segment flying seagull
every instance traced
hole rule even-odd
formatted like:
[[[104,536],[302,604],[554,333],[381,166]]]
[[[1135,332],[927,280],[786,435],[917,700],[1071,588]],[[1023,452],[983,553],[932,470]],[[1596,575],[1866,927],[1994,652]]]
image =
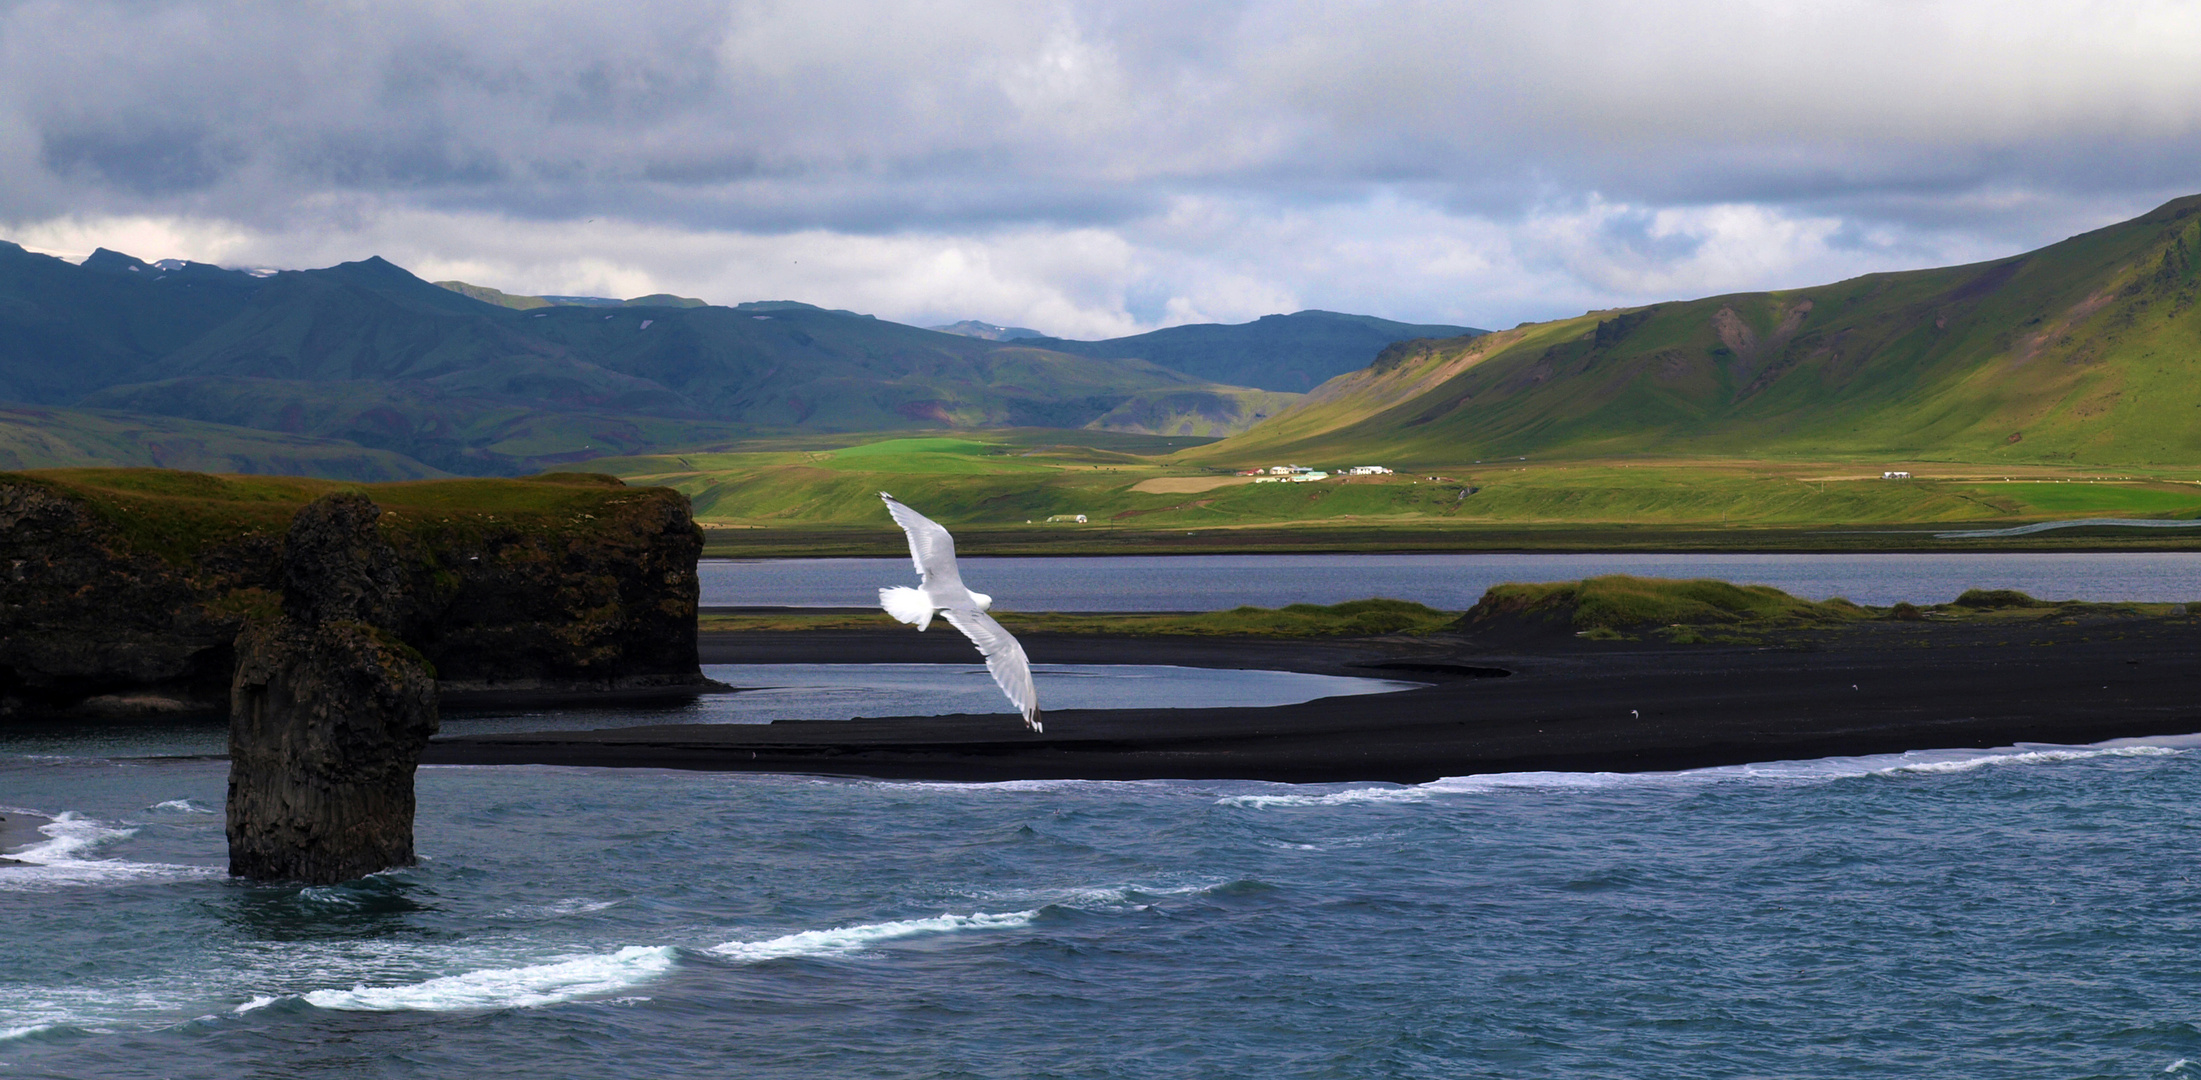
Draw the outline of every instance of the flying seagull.
[[[971,590],[962,583],[956,561],[952,536],[944,528],[884,492],[880,493],[891,515],[907,534],[914,565],[921,578],[921,587],[887,587],[879,589],[880,604],[892,617],[925,631],[936,612],[968,637],[984,657],[990,673],[1033,732],[1043,731],[1034,684],[1027,657],[1017,640],[987,613],[993,598]]]

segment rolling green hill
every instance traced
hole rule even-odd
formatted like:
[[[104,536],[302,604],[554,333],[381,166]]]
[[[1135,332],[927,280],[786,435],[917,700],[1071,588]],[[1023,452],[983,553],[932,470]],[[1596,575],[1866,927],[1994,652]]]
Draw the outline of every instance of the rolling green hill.
[[[1501,458],[1700,457],[2159,466],[2201,463],[2201,195],[2031,253],[1969,266],[1871,275],[1816,288],[1723,296],[1592,314],[1473,338],[1407,342],[1391,346],[1368,368],[1332,379],[1286,414],[1187,457],[1219,464],[1320,457],[1448,466]]]
[[[111,465],[170,468],[219,473],[296,476],[348,481],[375,482],[437,478],[446,474],[407,457],[346,442],[171,418],[104,411],[33,407],[0,407],[0,471]]]

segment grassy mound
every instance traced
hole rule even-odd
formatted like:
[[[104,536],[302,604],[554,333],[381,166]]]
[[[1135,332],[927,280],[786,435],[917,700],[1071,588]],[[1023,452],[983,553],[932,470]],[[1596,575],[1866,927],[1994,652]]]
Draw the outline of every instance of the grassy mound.
[[[1731,627],[1775,628],[1828,624],[1866,616],[1866,610],[1845,600],[1807,601],[1768,586],[1734,584],[1710,579],[1680,580],[1613,575],[1572,582],[1495,585],[1482,599],[1450,628],[1462,631],[1505,629],[1531,633],[1610,637],[1652,628]]]
[[[256,538],[279,540],[297,511],[317,496],[339,489],[360,490],[384,509],[381,528],[401,549],[410,543],[475,543],[488,534],[587,537],[602,533],[611,521],[646,504],[682,498],[669,490],[630,487],[613,476],[574,472],[552,473],[529,479],[458,479],[359,484],[299,477],[220,475],[153,468],[84,468],[0,474],[0,481],[40,486],[79,503],[135,551],[159,557],[177,566],[192,566],[209,551]]]

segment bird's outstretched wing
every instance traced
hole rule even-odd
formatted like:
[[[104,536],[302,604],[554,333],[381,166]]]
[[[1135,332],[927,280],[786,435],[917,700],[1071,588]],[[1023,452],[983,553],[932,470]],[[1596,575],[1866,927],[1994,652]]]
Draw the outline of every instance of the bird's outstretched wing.
[[[938,587],[962,588],[952,537],[946,529],[898,501],[888,493],[879,492],[893,518],[904,530],[908,539],[915,568],[927,589]]]
[[[949,622],[971,639],[985,659],[989,671],[1006,696],[1019,711],[1030,729],[1035,732],[1043,731],[1034,682],[1027,657],[1017,640],[988,614],[970,609],[950,608],[941,612]]]

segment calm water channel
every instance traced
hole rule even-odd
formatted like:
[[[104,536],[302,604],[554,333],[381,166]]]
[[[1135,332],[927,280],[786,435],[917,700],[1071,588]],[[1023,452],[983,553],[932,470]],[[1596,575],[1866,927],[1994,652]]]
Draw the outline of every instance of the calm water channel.
[[[1246,605],[1273,607],[1302,602],[1327,604],[1376,596],[1416,601],[1439,609],[1462,610],[1473,605],[1488,587],[1505,582],[1570,580],[1607,574],[1715,579],[1770,585],[1812,600],[1840,596],[1868,605],[1944,602],[1969,588],[2011,588],[2052,600],[2201,602],[2201,553],[2098,554],[1615,555],[1245,555],[1140,557],[977,557],[961,559],[965,580],[1007,610],[1098,611],[1214,610]],[[877,587],[915,583],[909,559],[705,560],[701,568],[704,605],[865,606],[876,604]]]

